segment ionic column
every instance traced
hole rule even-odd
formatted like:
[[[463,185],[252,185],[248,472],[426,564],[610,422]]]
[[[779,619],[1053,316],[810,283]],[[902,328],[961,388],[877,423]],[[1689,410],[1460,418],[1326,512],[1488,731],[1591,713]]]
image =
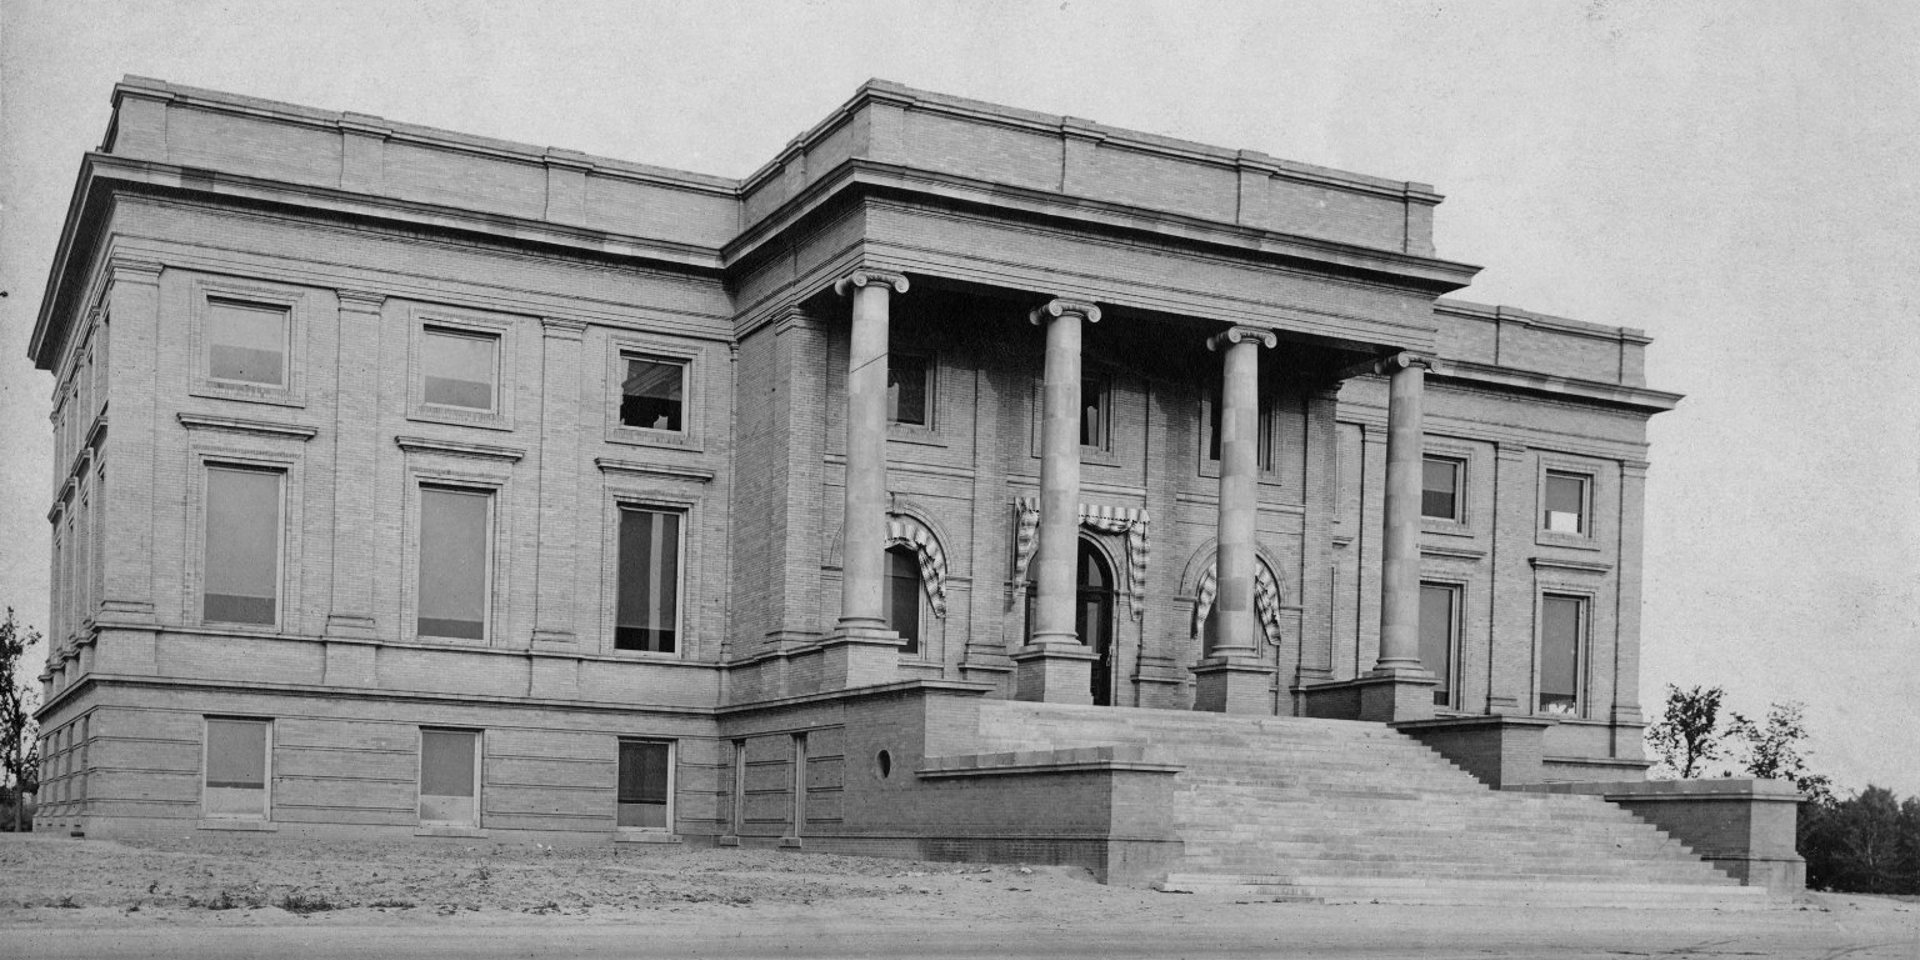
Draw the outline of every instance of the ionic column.
[[[1096,323],[1102,314],[1096,305],[1057,298],[1032,312],[1030,322],[1046,326],[1043,395],[1043,410],[1039,540],[1033,568],[1036,585],[1034,631],[1029,643],[1016,654],[1016,696],[1022,699],[1080,703],[1091,702],[1091,662],[1095,655],[1082,645],[1075,626],[1075,611],[1080,469],[1081,359],[1082,322]]]
[[[1196,666],[1195,709],[1235,713],[1271,712],[1269,684],[1271,669],[1262,662],[1256,637],[1253,592],[1258,491],[1258,349],[1277,345],[1277,338],[1271,331],[1238,325],[1207,340],[1209,349],[1223,354],[1220,427],[1220,466],[1216,542],[1216,592],[1213,610],[1213,637],[1204,657]]]
[[[1384,363],[1389,376],[1387,460],[1383,514],[1380,641],[1379,656],[1368,678],[1389,681],[1362,702],[1363,719],[1400,720],[1431,718],[1433,678],[1421,662],[1419,648],[1421,495],[1422,485],[1424,376],[1431,362],[1403,352]]]
[[[908,291],[908,279],[898,274],[862,268],[835,283],[836,292],[853,300],[846,394],[846,455],[842,549],[843,584],[840,616],[825,645],[828,659],[822,674],[826,688],[861,686],[891,680],[895,671],[899,637],[887,629],[883,613],[885,530],[887,501],[885,448],[887,436],[886,412],[890,295]]]
[[[1251,657],[1257,653],[1253,596],[1258,488],[1258,347],[1274,347],[1278,340],[1272,332],[1258,328],[1235,327],[1208,340],[1209,349],[1223,354],[1223,370],[1218,514],[1214,640],[1207,654],[1224,657]]]

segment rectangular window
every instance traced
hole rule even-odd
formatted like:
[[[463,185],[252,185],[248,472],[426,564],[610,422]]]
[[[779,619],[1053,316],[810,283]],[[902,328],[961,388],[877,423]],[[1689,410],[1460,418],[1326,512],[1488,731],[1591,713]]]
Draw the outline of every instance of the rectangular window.
[[[656,741],[620,740],[619,745],[618,765],[617,826],[623,828],[666,830],[670,828],[671,767],[671,743]]]
[[[677,648],[681,513],[622,506],[619,512],[618,590],[615,635],[615,649],[673,654]]]
[[[684,432],[685,362],[649,356],[625,355],[620,412],[620,421],[623,426],[674,432]]]
[[[207,818],[269,819],[270,721],[210,719],[206,720],[205,742],[203,812]]]
[[[422,636],[484,640],[489,589],[489,534],[492,495],[485,491],[424,486],[420,490],[419,594],[417,632]]]
[[[484,411],[495,410],[499,338],[493,335],[466,333],[444,328],[429,327],[424,330],[421,340],[424,403]]]
[[[1463,519],[1461,495],[1464,462],[1451,458],[1427,456],[1423,461],[1422,517],[1455,521]]]
[[[931,363],[928,357],[910,354],[890,353],[888,357],[888,422],[924,426],[930,426],[931,400]]]
[[[204,571],[202,616],[205,621],[270,625],[277,623],[277,588],[279,581],[282,472],[210,465],[206,472]]]
[[[1457,585],[1421,583],[1419,633],[1421,657],[1424,666],[1434,675],[1438,682],[1433,691],[1433,703],[1440,706],[1454,706],[1453,673],[1459,629],[1459,606],[1460,589]]]
[[[1540,649],[1539,712],[1553,714],[1574,715],[1578,712],[1580,665],[1584,643],[1586,600],[1580,597],[1547,595],[1542,598]]]
[[[1216,382],[1211,388],[1205,404],[1208,412],[1206,429],[1208,462],[1218,462],[1221,458],[1221,450],[1223,405],[1220,385]],[[1274,410],[1272,405],[1263,401],[1260,405],[1257,427],[1257,469],[1268,473],[1274,469],[1273,451],[1274,421]]]
[[[473,731],[421,729],[420,797],[419,816],[423,824],[478,826],[478,783],[480,735]]]
[[[1110,430],[1111,398],[1107,380],[1102,377],[1087,377],[1082,379],[1080,401],[1081,407],[1079,443],[1083,446],[1107,450],[1110,445]]]
[[[1588,533],[1587,520],[1588,479],[1585,475],[1550,471],[1546,475],[1543,493],[1544,505],[1544,529],[1551,532],[1582,534]]]
[[[207,362],[208,376],[215,380],[279,387],[286,386],[286,358],[289,323],[288,308],[221,300],[209,300],[207,306],[205,333],[208,346]]]

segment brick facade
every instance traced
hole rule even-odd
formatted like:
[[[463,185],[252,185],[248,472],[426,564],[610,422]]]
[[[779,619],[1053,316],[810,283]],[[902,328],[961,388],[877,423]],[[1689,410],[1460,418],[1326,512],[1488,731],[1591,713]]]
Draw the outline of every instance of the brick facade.
[[[1082,503],[1150,516],[1151,550],[1139,603],[1115,589],[1107,696],[1115,706],[1190,709],[1201,644],[1194,608],[1213,560],[1219,482],[1208,422],[1221,363],[1204,342],[1229,323],[1277,331],[1259,378],[1266,445],[1258,478],[1256,552],[1280,590],[1277,636],[1264,636],[1265,713],[1333,712],[1379,654],[1386,380],[1365,365],[1403,351],[1427,356],[1426,451],[1462,464],[1459,520],[1423,520],[1421,578],[1459,587],[1458,643],[1446,715],[1539,714],[1541,597],[1580,598],[1579,692],[1543,732],[1542,764],[1557,779],[1614,779],[1641,769],[1637,679],[1645,421],[1679,399],[1644,386],[1641,333],[1443,299],[1476,269],[1433,256],[1431,189],[873,83],[749,179],[732,181],[128,78],[102,150],[87,156],[31,351],[55,378],[54,613],[45,702],[44,822],[100,834],[171,823],[267,830],[416,830],[422,728],[480,731],[479,832],[545,837],[712,838],[886,852],[1111,862],[1119,875],[1151,871],[1168,839],[1138,812],[1167,799],[1166,771],[1130,757],[1053,758],[1048,773],[954,771],[928,759],[965,753],[968,702],[1013,696],[1027,603],[1015,574],[1016,502],[1040,491],[1042,333],[1027,312],[1054,296],[1100,303],[1081,358],[1103,408],[1103,434],[1080,451]],[[892,298],[890,349],[930,360],[929,422],[887,428],[889,515],[929,532],[947,560],[945,616],[921,599],[919,651],[888,662],[882,684],[846,691],[822,645],[841,603],[849,309],[832,282],[864,264],[904,273],[914,286]],[[268,468],[283,483],[274,622],[242,628],[203,620],[208,465]],[[487,493],[484,634],[467,642],[420,636],[421,489],[438,483]],[[619,516],[624,506],[678,517],[677,637],[671,655],[615,648]],[[269,816],[245,823],[205,816],[207,717],[270,721]],[[285,378],[270,389],[219,382],[206,367],[209,305],[232,300],[286,310]],[[492,410],[460,413],[425,401],[422,338],[437,329],[482,336],[497,349]],[[672,743],[669,828],[649,833],[615,828],[616,756],[622,738]],[[684,365],[684,423],[664,432],[620,424],[623,356]],[[1546,531],[1540,501],[1547,471],[1585,478],[1584,530]],[[1116,579],[1129,568],[1127,535],[1082,529]],[[981,802],[1028,811],[1026,835],[968,819]]]

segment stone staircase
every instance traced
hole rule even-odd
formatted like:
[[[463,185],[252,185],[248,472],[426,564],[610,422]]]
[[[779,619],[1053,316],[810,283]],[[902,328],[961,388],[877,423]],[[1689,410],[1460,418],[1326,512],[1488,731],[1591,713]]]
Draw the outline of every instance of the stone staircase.
[[[1071,706],[996,700],[980,704],[978,736],[981,753],[1119,746],[1144,747],[1147,758],[1180,764],[1173,817],[1186,851],[1183,863],[1155,886],[1165,892],[1210,894],[1240,899],[1441,904],[1634,906],[1704,908],[1760,907],[1769,901],[1763,888],[1741,886],[1657,828],[1596,797],[1493,791],[1414,739],[1378,723],[1283,717],[1244,717],[1179,711]]]

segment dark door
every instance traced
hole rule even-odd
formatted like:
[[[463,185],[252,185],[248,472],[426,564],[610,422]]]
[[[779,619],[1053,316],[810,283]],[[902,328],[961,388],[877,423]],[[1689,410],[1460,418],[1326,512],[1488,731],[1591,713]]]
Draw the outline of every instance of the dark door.
[[[1113,681],[1112,671],[1113,655],[1112,630],[1114,599],[1113,572],[1101,552],[1089,542],[1082,540],[1079,545],[1077,582],[1076,631],[1081,641],[1096,655],[1091,674],[1091,691],[1093,703],[1097,705],[1111,705]]]

